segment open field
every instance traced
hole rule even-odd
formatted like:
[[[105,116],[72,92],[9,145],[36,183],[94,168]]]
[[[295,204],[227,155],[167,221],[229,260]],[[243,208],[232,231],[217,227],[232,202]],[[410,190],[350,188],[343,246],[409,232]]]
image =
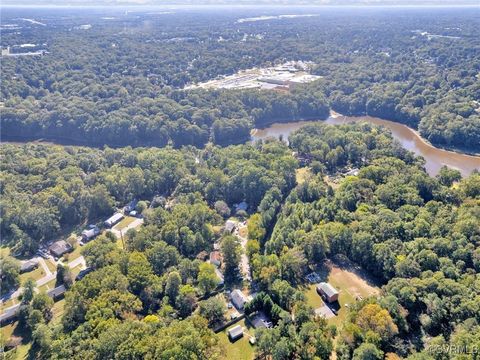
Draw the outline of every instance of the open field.
[[[125,228],[138,218],[130,216],[125,216],[120,222],[112,228],[119,231]]]
[[[225,359],[246,360],[250,360],[254,359],[254,346],[250,345],[249,341],[249,335],[254,335],[254,329],[249,325],[251,324],[246,325],[246,320],[244,319],[234,325],[217,334],[219,336],[221,345],[224,345],[225,350],[224,357]],[[244,329],[244,333],[243,337],[237,340],[233,343],[231,343],[228,337],[227,330],[232,327],[237,325],[241,325]]]
[[[51,289],[55,288],[56,280],[57,279],[52,279],[52,280],[39,287],[38,290],[40,292],[46,292]]]
[[[345,260],[336,259],[336,262],[328,260],[315,271],[319,274],[322,280],[328,282],[339,291],[339,303],[332,306],[338,310],[338,315],[328,320],[332,324],[340,326],[345,319],[348,313],[348,306],[356,302],[359,297],[366,298],[370,296],[376,296],[380,294],[380,289],[376,286],[374,281],[368,277],[361,268]],[[308,302],[315,310],[323,305],[323,301],[317,293],[315,283],[307,286],[304,292]]]
[[[0,303],[0,310],[3,311],[3,310],[15,305],[20,302],[19,301],[17,298],[12,298],[4,302]]]
[[[67,264],[71,262],[81,256],[81,251],[82,247],[77,244],[76,244],[73,251],[64,255],[61,260],[65,263]]]
[[[52,273],[55,272],[56,272],[56,264],[50,259],[46,259],[45,262],[47,266]]]
[[[38,268],[32,271],[24,273],[20,275],[20,284],[23,285],[26,281],[27,279],[31,278],[36,281],[45,276],[46,275],[44,270],[42,266],[40,265],[39,264]]]

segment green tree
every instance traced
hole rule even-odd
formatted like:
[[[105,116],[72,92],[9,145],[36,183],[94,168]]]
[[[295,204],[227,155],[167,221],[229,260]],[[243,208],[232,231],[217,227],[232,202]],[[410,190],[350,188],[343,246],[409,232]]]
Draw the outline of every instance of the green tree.
[[[214,324],[223,320],[226,309],[224,301],[218,297],[215,296],[201,302],[199,308],[200,314],[208,320],[210,325]]]
[[[2,277],[2,281],[1,292],[3,294],[7,293],[19,287],[20,280],[19,276],[20,270],[20,265],[18,261],[12,257],[8,256],[0,258],[0,272]]]
[[[205,294],[208,294],[215,289],[219,281],[216,274],[214,265],[207,263],[202,263],[200,266],[197,280],[199,289]]]

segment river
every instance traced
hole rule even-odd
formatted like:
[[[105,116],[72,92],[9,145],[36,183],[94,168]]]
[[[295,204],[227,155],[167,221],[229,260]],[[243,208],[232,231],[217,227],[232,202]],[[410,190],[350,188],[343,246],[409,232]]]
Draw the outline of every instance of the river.
[[[365,121],[374,124],[383,126],[389,129],[392,133],[393,137],[399,141],[403,147],[425,158],[426,162],[425,166],[427,171],[431,176],[435,176],[443,165],[459,170],[464,177],[469,175],[475,169],[480,169],[480,156],[474,156],[441,149],[433,146],[427,142],[414,130],[403,124],[368,116],[349,117],[336,114],[331,116],[323,122],[326,124],[337,125],[353,122]],[[257,129],[252,132],[252,140],[263,139],[269,137],[274,137],[278,138],[281,134],[285,140],[294,131],[308,124],[312,124],[319,121],[298,121],[300,122],[275,123],[264,129]]]

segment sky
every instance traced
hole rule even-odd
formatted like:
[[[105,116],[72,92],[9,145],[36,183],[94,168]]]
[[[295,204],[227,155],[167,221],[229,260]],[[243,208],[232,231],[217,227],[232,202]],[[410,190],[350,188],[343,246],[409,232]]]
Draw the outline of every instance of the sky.
[[[156,6],[167,5],[263,5],[286,6],[308,5],[321,6],[389,6],[460,6],[480,6],[480,0],[3,0],[1,4],[8,5],[20,5],[59,6],[110,6],[143,5]]]

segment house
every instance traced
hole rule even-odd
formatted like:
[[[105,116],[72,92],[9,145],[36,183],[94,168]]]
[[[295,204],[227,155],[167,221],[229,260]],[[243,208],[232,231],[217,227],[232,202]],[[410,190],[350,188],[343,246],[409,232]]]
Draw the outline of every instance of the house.
[[[332,302],[338,301],[339,292],[331,285],[330,284],[325,282],[322,282],[317,285],[317,292],[321,295],[323,299],[329,303],[334,303]]]
[[[64,296],[64,294],[66,291],[66,289],[64,285],[61,285],[57,287],[48,291],[47,294],[50,298],[51,297],[54,301]]]
[[[29,272],[37,268],[38,268],[39,265],[38,260],[34,259],[30,259],[32,260],[25,261],[21,264],[20,271],[20,273],[24,273]]]
[[[243,328],[239,325],[236,326],[228,330],[228,336],[230,340],[232,342],[242,337],[243,335]]]
[[[18,304],[5,309],[5,310],[0,316],[0,323],[1,325],[9,323],[15,320],[17,317],[18,312],[20,308],[20,304]]]
[[[98,235],[100,234],[100,230],[96,227],[92,227],[92,228],[84,230],[81,234],[82,238],[82,240],[84,243],[89,241],[93,239]]]
[[[104,222],[106,227],[110,228],[117,224],[119,222],[124,218],[124,215],[121,213],[117,213],[115,214],[109,218]]]
[[[222,261],[222,257],[220,251],[211,251],[209,255],[209,259],[210,263],[216,266],[216,267],[220,267]]]
[[[74,249],[73,248],[69,243],[64,240],[61,240],[54,243],[49,247],[49,251],[50,251],[52,255],[59,258],[60,257],[66,253],[70,252]]]
[[[227,220],[225,224],[224,231],[227,232],[231,233],[235,230],[237,223],[235,221],[231,220]]]
[[[241,310],[245,307],[244,306],[248,301],[248,300],[244,294],[238,289],[234,289],[236,290],[233,290],[230,296],[231,296],[231,300],[234,305],[237,309],[237,310]]]
[[[269,328],[273,327],[271,322],[262,310],[249,319],[255,329],[260,328]]]

